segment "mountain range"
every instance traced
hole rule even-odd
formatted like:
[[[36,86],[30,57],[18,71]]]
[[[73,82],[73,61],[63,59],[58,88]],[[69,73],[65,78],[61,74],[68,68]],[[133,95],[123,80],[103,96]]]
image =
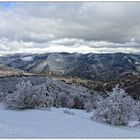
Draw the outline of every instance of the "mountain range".
[[[115,53],[109,54],[97,54],[91,53],[87,54],[73,53],[48,53],[44,54],[19,54],[3,56],[0,57],[0,71],[1,75],[8,76],[5,72],[10,75],[41,75],[56,79],[57,80],[62,81],[68,84],[74,84],[81,85],[90,89],[98,91],[104,91],[109,90],[117,84],[118,84],[124,88],[130,93],[134,92],[133,95],[139,95],[140,87],[140,55],[136,54]],[[2,74],[2,71],[6,71],[4,72]]]
[[[33,73],[43,74],[50,75],[59,75],[77,77],[84,79],[93,80],[104,81],[108,81],[112,80],[117,77],[126,73],[131,72],[139,73],[140,71],[140,55],[130,54],[119,53],[109,54],[96,54],[88,53],[90,54],[69,53],[49,53],[45,54],[33,54],[29,55],[25,54],[19,54],[0,57],[0,64],[1,64],[28,72]]]

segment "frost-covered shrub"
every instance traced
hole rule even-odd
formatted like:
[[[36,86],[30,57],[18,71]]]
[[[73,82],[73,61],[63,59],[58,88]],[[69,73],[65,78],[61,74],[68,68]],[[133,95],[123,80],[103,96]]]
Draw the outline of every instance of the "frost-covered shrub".
[[[135,101],[128,95],[127,94],[123,89],[119,89],[117,85],[113,90],[112,92],[108,93],[108,95],[107,97],[102,99],[98,104],[98,108],[96,109],[95,113],[92,118],[99,119],[103,120],[111,124],[116,125],[127,125],[129,121],[134,114]]]
[[[65,114],[74,115],[74,113],[67,109],[65,109],[64,112]]]
[[[93,95],[90,95],[84,103],[84,109],[88,112],[90,112],[98,107],[98,102],[102,100],[103,97],[101,95],[95,94],[91,94]]]
[[[59,101],[59,106],[61,107],[72,108],[81,109],[85,109],[85,102],[86,102],[88,98],[89,97],[84,95],[78,94],[68,94],[64,93],[66,94],[60,94],[58,99]]]
[[[140,120],[140,101],[138,100],[137,99],[134,111],[136,116],[138,119],[139,122]]]
[[[78,109],[84,109],[84,105],[85,99],[84,101],[84,96],[80,95],[75,95],[73,98],[73,106],[71,107]]]
[[[0,92],[0,102],[3,102],[5,99],[8,93],[4,92]]]
[[[73,96],[68,94],[61,94],[63,95],[59,95],[60,105],[62,107],[72,108],[73,106]]]
[[[32,85],[30,81],[25,82],[23,81],[17,84],[17,88],[12,94],[8,94],[6,97],[6,101],[5,99],[4,104],[5,104],[7,108],[14,109],[26,109],[37,108],[50,107],[52,104],[52,97],[48,95],[45,94],[47,94],[46,91],[46,86],[43,84],[38,85],[34,86]]]
[[[89,99],[89,101],[87,101],[84,103],[84,107],[87,112],[91,112],[93,109],[94,108],[92,103]]]
[[[131,127],[136,127],[140,125],[140,122],[138,121],[130,121],[129,123],[128,121],[128,126]]]

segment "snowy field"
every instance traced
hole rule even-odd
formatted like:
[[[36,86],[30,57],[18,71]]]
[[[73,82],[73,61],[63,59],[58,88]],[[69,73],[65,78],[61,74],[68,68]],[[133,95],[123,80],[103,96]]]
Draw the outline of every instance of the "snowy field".
[[[64,113],[65,108],[52,108],[51,111],[45,110],[28,110],[20,111],[6,110],[2,108],[0,110],[0,138],[140,138],[140,127],[115,127],[110,125],[92,121],[90,118],[92,115],[92,113],[85,113],[87,112],[80,110],[72,109],[69,111],[75,113],[72,115]]]

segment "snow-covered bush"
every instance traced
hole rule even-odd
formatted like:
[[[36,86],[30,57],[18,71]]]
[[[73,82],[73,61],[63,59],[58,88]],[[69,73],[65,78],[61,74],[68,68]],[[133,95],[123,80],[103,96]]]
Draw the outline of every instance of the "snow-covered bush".
[[[61,94],[60,96],[59,94],[60,106],[63,107],[72,108],[73,106],[73,96],[68,94]]]
[[[88,112],[90,112],[98,107],[98,102],[102,100],[103,97],[101,95],[97,94],[94,94],[90,95],[84,103],[84,109]]]
[[[64,93],[66,94],[61,94],[60,93],[59,98],[57,98],[59,101],[59,106],[61,107],[72,108],[81,109],[85,109],[85,103],[89,101],[87,100],[91,100],[88,98],[88,94],[87,96],[79,94],[68,94]]]
[[[78,109],[84,109],[84,104],[85,100],[84,96],[77,94],[79,95],[74,95],[73,98],[73,106],[71,107]]]
[[[87,112],[91,112],[93,109],[94,108],[92,103],[89,99],[89,101],[87,101],[84,103],[84,107]]]
[[[140,125],[140,122],[138,121],[130,121],[130,123],[129,121],[127,125],[130,127],[136,127]]]
[[[134,112],[135,110],[135,114],[138,119],[139,122],[140,120],[140,101],[138,100],[137,99],[136,104]]]
[[[70,115],[74,115],[74,113],[67,109],[66,110],[65,108],[64,113]]]
[[[46,91],[46,86],[43,84],[38,85],[34,86],[32,85],[30,81],[25,82],[23,81],[17,84],[17,88],[13,93],[9,94],[6,96],[6,100],[4,101],[4,105],[5,104],[7,108],[14,109],[22,109],[39,108],[48,107],[52,106],[52,97],[47,94]]]
[[[0,92],[0,102],[3,102],[5,99],[8,93],[6,92]]]
[[[127,125],[129,121],[134,114],[135,106],[136,108],[135,103],[134,99],[133,99],[128,95],[127,94],[123,89],[120,89],[117,85],[113,90],[112,92],[109,92],[107,97],[102,99],[98,104],[98,108],[96,109],[95,113],[92,118],[99,119],[100,119],[114,125]]]

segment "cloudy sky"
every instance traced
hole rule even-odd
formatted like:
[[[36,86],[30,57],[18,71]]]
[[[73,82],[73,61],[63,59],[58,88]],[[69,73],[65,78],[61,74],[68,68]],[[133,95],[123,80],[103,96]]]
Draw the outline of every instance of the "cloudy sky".
[[[57,52],[72,52],[87,53],[91,52],[96,53],[110,53],[117,52],[136,53],[140,53],[140,2],[87,2],[29,2],[23,3],[19,2],[13,3],[15,2],[1,2],[0,5],[0,55],[12,53],[34,53]]]

